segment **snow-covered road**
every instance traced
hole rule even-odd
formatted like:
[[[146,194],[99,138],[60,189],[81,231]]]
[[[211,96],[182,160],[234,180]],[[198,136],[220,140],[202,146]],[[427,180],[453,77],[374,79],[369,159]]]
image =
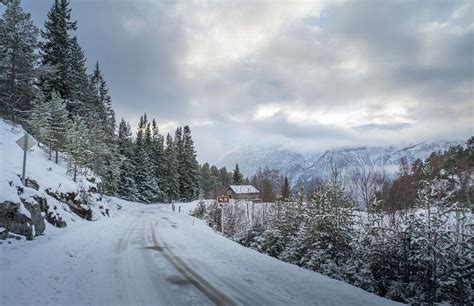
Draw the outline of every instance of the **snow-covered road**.
[[[217,234],[202,222],[184,214],[173,213],[167,205],[130,206],[117,217],[94,222],[83,222],[67,229],[51,231],[33,241],[0,245],[0,304],[11,305],[195,305],[207,304],[228,305],[238,304],[253,305],[382,305],[394,303],[354,287],[277,260],[241,246]]]

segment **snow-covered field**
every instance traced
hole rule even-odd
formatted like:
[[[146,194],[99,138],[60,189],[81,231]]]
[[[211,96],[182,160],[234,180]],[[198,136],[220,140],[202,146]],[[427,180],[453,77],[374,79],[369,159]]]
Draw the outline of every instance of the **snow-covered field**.
[[[3,282],[0,288],[0,303],[4,305],[43,305],[47,304],[64,305],[168,305],[201,304],[294,305],[382,305],[394,303],[346,284],[277,260],[241,246],[217,234],[203,222],[185,214],[172,212],[169,205],[141,205],[120,201],[123,207],[118,216],[96,222],[82,222],[69,229],[49,232],[33,241],[0,245],[0,274]]]

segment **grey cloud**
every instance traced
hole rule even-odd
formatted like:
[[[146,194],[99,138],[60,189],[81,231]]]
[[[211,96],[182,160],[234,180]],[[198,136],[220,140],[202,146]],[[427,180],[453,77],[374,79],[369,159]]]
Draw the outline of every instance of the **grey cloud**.
[[[73,16],[78,20],[78,36],[91,64],[97,59],[101,62],[119,115],[136,120],[143,111],[161,121],[175,121],[181,124],[196,121],[212,121],[214,125],[192,127],[202,161],[224,151],[230,137],[235,144],[258,142],[263,138],[278,141],[294,140],[314,144],[316,139],[332,140],[323,143],[371,144],[386,140],[386,133],[394,141],[436,136],[440,134],[466,136],[471,127],[467,122],[472,121],[474,66],[473,60],[474,30],[472,25],[473,1],[411,1],[386,1],[368,0],[330,3],[319,16],[302,15],[301,19],[285,25],[264,44],[246,55],[232,61],[195,68],[196,77],[186,77],[185,57],[194,49],[192,35],[201,29],[188,22],[196,13],[199,20],[206,20],[206,13],[215,6],[211,1],[205,10],[194,11],[190,2],[118,1],[107,0],[95,1],[84,0],[71,3]],[[290,123],[283,114],[260,120],[252,119],[258,105],[269,103],[294,106],[299,109],[341,112],[357,109],[365,109],[367,122],[362,122],[358,128],[350,129],[314,122]],[[244,21],[247,27],[271,15],[272,2],[258,6],[258,14],[247,6],[240,10],[238,5],[219,2],[217,12],[223,11],[228,18],[226,25],[237,27]],[[373,124],[388,102],[394,103],[403,98],[409,99],[411,103],[399,101],[407,112],[404,119],[414,125],[394,123]],[[41,25],[52,1],[40,0],[24,0],[24,5]],[[144,27],[134,32],[125,30],[124,20],[144,21]],[[421,31],[434,24],[440,26],[440,30]],[[208,38],[197,35],[199,43]],[[219,14],[213,12],[212,18],[219,18]]]
[[[355,130],[366,131],[380,130],[393,131],[397,131],[405,129],[410,127],[414,125],[407,123],[394,123],[392,124],[367,124],[354,127]]]

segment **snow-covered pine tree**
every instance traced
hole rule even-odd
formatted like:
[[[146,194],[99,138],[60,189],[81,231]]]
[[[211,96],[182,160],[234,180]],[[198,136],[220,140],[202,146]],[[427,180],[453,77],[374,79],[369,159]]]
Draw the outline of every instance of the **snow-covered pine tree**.
[[[164,156],[163,183],[164,189],[168,203],[179,199],[179,193],[180,187],[178,169],[178,162],[175,145],[172,137],[168,132],[166,139],[166,147],[163,154]]]
[[[236,164],[236,165],[233,172],[232,177],[232,184],[239,185],[243,184],[243,180],[244,181],[242,173],[240,171],[238,164]]]
[[[474,303],[474,289],[471,287],[474,282],[474,266],[472,258],[472,254],[474,254],[474,226],[472,223],[472,217],[470,209],[466,207],[461,203],[455,202],[448,210],[451,215],[455,218],[454,223],[449,230],[450,240],[454,246],[449,249],[448,248],[451,268],[449,269],[446,277],[442,282],[442,289],[443,297],[451,303],[457,305],[461,305],[468,302]]]
[[[102,125],[99,113],[95,112],[90,112],[87,117],[86,120],[87,127],[89,131],[89,149],[91,153],[88,165],[93,171],[94,173],[99,175],[103,173],[104,161],[107,156],[108,152],[108,147],[106,139],[106,135]]]
[[[182,127],[178,127],[175,132],[173,144],[174,150],[176,156],[177,162],[177,168],[179,187],[179,198],[181,201],[184,197],[185,191],[185,184],[183,179],[186,173],[185,162],[184,149],[183,134]]]
[[[335,266],[327,268],[332,269],[333,277],[342,279],[345,272],[344,267],[350,259],[352,252],[352,242],[354,238],[354,208],[353,203],[349,197],[345,194],[341,179],[338,177],[334,176],[330,181],[327,192],[327,197],[330,210],[330,215],[325,217],[325,221],[329,221],[333,227],[333,231],[331,239],[330,255],[331,259]]]
[[[51,120],[51,115],[49,105],[41,91],[38,91],[35,98],[32,103],[32,108],[29,115],[29,125],[31,126],[33,135],[41,142],[47,146],[50,147],[48,140],[51,134],[51,128],[50,124]]]
[[[70,48],[68,51],[68,57],[67,61],[68,69],[67,75],[71,80],[69,85],[70,95],[67,108],[69,113],[69,117],[72,118],[78,115],[84,118],[88,116],[92,110],[88,107],[93,103],[93,96],[87,73],[86,64],[86,59],[83,51],[78,42],[76,37],[72,37],[70,44]]]
[[[291,194],[290,189],[289,180],[288,182],[288,177],[285,176],[283,186],[282,184],[281,193],[281,197],[284,199],[289,199]]]
[[[116,194],[117,186],[120,170],[119,156],[117,150],[117,137],[115,133],[115,115],[111,103],[111,98],[108,92],[108,88],[97,61],[94,71],[89,78],[89,86],[92,97],[89,101],[89,110],[93,118],[89,121],[92,128],[97,132],[99,137],[91,141],[93,143],[92,150],[95,156],[95,170],[102,178],[101,188],[108,194]],[[89,92],[87,89],[85,92]]]
[[[132,201],[138,201],[138,193],[134,177],[135,170],[133,162],[133,145],[131,129],[129,124],[128,124],[123,117],[119,124],[118,131],[118,151],[121,164],[119,170],[119,178],[117,190],[117,194],[125,199]]]
[[[206,162],[199,167],[199,174],[200,184],[199,182],[200,188],[200,194],[206,199],[212,198],[210,194],[213,187],[213,183],[210,170],[210,164]]]
[[[164,185],[164,180],[166,179],[164,176],[164,168],[165,164],[164,159],[164,141],[163,137],[159,132],[158,126],[154,118],[151,126],[152,130],[151,149],[151,159],[153,164],[155,175],[156,182],[159,188],[157,197],[160,202],[166,201],[166,195],[164,191],[165,190]]]
[[[80,168],[86,165],[88,160],[89,151],[88,150],[88,134],[87,127],[84,121],[80,116],[76,115],[73,119],[72,123],[67,130],[67,141],[66,148],[67,152],[71,158],[70,162],[70,166],[73,173],[73,179],[75,183],[76,181],[78,172]]]
[[[413,268],[413,277],[412,281],[414,290],[411,302],[420,303],[430,303],[428,304],[440,303],[444,301],[443,290],[443,284],[450,281],[450,276],[453,276],[453,265],[454,261],[450,250],[456,247],[447,230],[449,220],[450,198],[453,192],[448,190],[447,186],[447,182],[436,179],[432,181],[423,181],[416,200],[416,207],[420,210],[414,210],[409,213],[408,225],[411,229],[412,245],[411,249],[412,253],[410,257]]]
[[[352,251],[352,258],[348,263],[345,276],[349,281],[357,286],[378,294],[382,296],[388,296],[392,299],[403,302],[406,296],[406,289],[410,286],[403,282],[400,271],[400,264],[402,257],[400,252],[399,233],[394,226],[387,223],[385,219],[385,214],[382,208],[383,202],[375,197],[374,198],[367,209],[367,217],[362,217],[363,221],[359,228],[357,235],[353,241]]]
[[[333,180],[326,186],[322,187],[316,191],[311,200],[303,207],[303,218],[298,232],[286,251],[282,256],[284,259],[298,264],[309,269],[314,270],[338,279],[343,279],[344,273],[344,266],[350,258],[353,235],[352,203],[344,194],[340,180]]]
[[[109,91],[107,83],[104,78],[102,71],[100,69],[99,62],[96,62],[93,72],[90,77],[90,81],[96,100],[96,109],[100,114],[105,131],[107,135],[113,135],[115,132],[115,115],[114,111],[112,107],[112,100],[109,94]]]
[[[72,85],[73,79],[70,74],[70,65],[69,58],[70,56],[71,42],[70,32],[75,31],[77,27],[75,21],[71,21],[71,10],[69,7],[69,1],[65,0],[56,0],[48,13],[45,23],[45,31],[41,31],[43,42],[41,45],[41,51],[43,68],[49,71],[40,78],[41,88],[48,99],[53,92],[57,92],[63,98],[72,99]]]
[[[38,57],[35,51],[38,45],[38,40],[39,29],[34,25],[29,13],[24,12],[20,5],[20,0],[11,0],[6,3],[6,7],[0,20],[0,105],[0,113],[7,115],[14,121],[19,116],[23,119],[27,118],[26,112],[31,108],[30,102],[33,100],[34,94],[33,84],[37,74],[34,64]]]
[[[159,190],[156,182],[153,164],[150,158],[150,150],[148,146],[151,145],[151,130],[146,115],[141,116],[137,133],[134,151],[134,159],[135,171],[134,176],[140,201],[147,203],[150,203],[158,200],[156,191]]]
[[[109,195],[115,195],[117,191],[120,172],[120,165],[119,156],[117,152],[117,147],[115,142],[111,142],[107,147],[106,155],[105,155],[101,173],[102,182],[100,186],[103,190],[103,192]],[[116,140],[115,134],[111,139]]]
[[[147,203],[151,203],[157,200],[156,195],[156,190],[159,190],[155,180],[153,169],[153,165],[149,157],[147,150],[142,146],[135,148],[135,179],[139,196],[140,201]]]
[[[51,99],[47,102],[50,114],[49,113],[50,120],[49,124],[51,133],[47,136],[46,142],[50,145],[50,149],[55,151],[55,163],[58,164],[58,156],[59,151],[63,151],[65,149],[66,141],[66,131],[68,127],[69,123],[68,115],[66,107],[66,101],[59,96],[55,91],[51,95]]]
[[[194,143],[191,136],[191,129],[187,124],[183,129],[183,158],[182,162],[184,167],[184,175],[181,179],[182,183],[181,197],[186,201],[191,201],[195,199],[199,196],[199,166],[196,157],[196,152],[194,147]]]

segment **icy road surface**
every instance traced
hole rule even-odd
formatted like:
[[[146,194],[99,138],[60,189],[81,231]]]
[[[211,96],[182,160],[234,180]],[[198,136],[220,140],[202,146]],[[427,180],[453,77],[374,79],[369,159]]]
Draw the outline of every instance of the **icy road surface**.
[[[241,246],[217,234],[202,222],[184,214],[173,213],[166,205],[142,205],[130,206],[117,217],[95,222],[83,222],[66,229],[51,231],[31,242],[26,241],[0,245],[0,304],[9,305],[239,305],[388,305],[394,303],[346,284],[277,260]]]

